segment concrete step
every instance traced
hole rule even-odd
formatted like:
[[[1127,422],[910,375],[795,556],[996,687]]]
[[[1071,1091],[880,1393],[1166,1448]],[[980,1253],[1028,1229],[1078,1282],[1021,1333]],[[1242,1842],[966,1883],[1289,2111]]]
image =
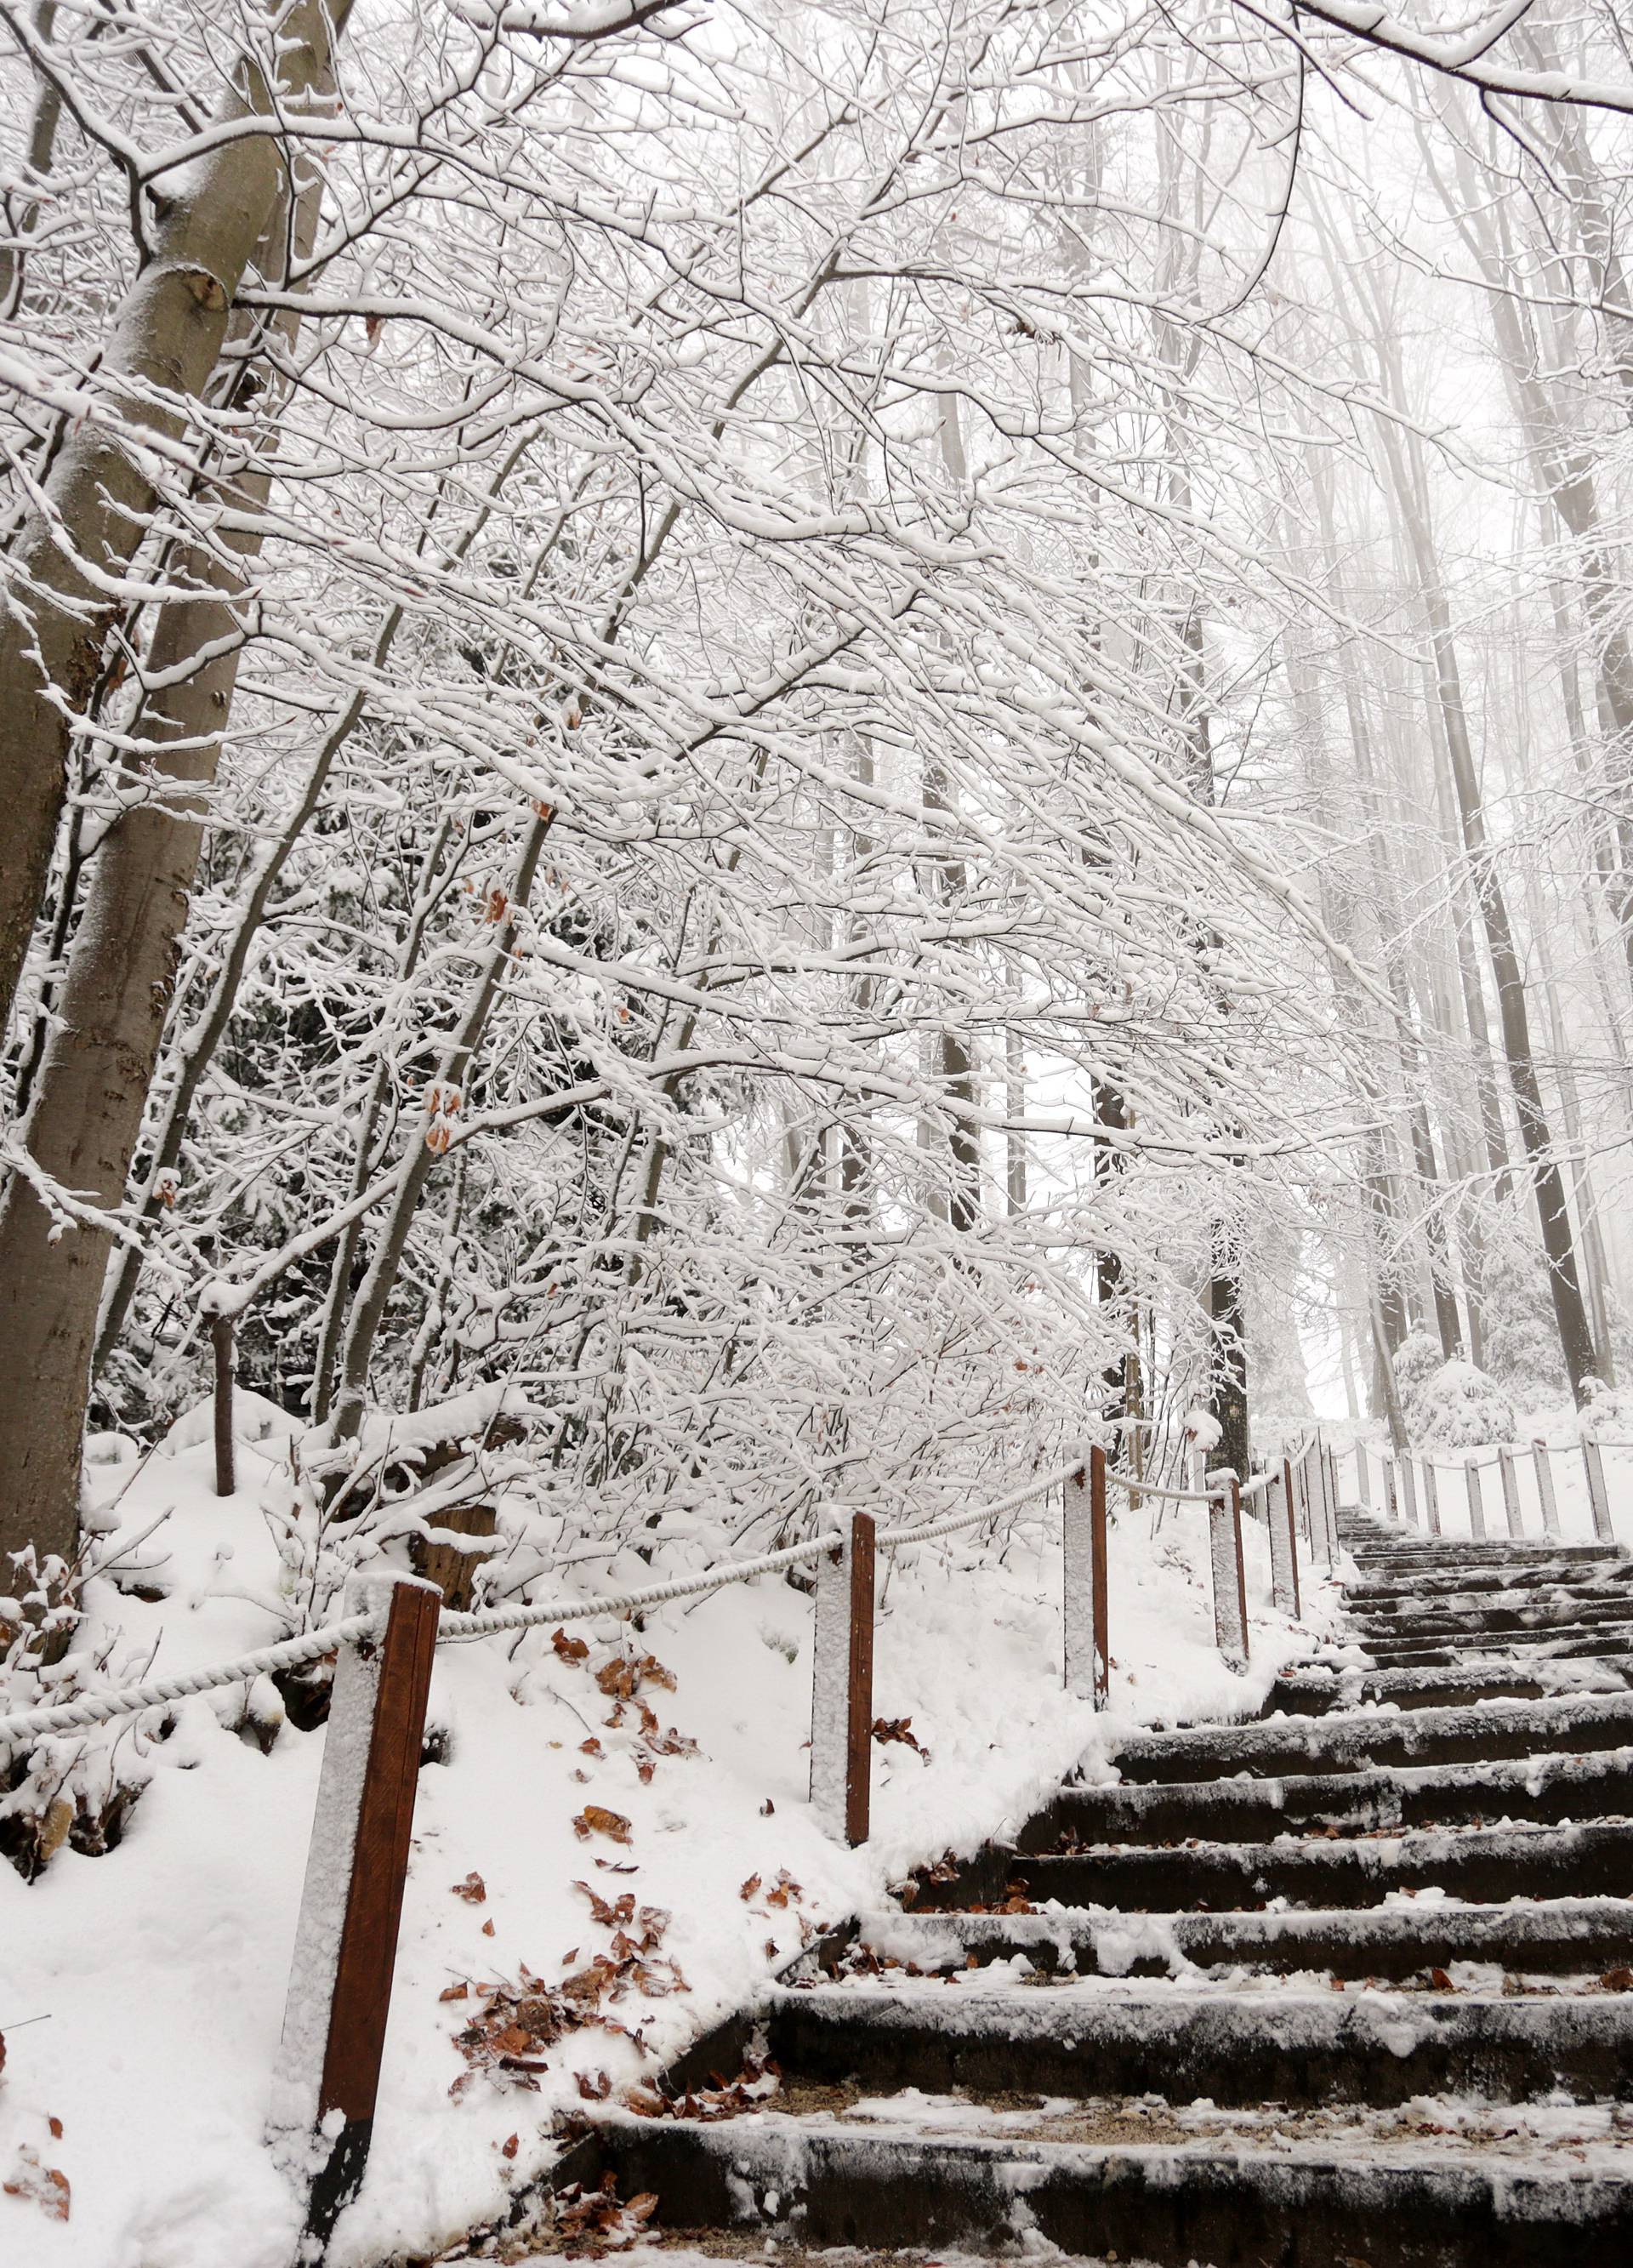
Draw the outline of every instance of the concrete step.
[[[1234,1914],[1127,1913],[1086,1909],[1026,1914],[881,1911],[861,1916],[856,1943],[882,1958],[937,1974],[1023,1957],[1040,1973],[1144,1977],[1182,1975],[1191,1969],[1238,1969],[1260,1977],[1320,1972],[1348,1978],[1401,1982],[1469,1962],[1516,1976],[1600,1977],[1633,1964],[1633,1904],[1622,1899],[1568,1899],[1550,1903],[1482,1906],[1416,1901],[1383,1908]]]
[[[1386,1767],[1350,1773],[1182,1782],[1135,1783],[1064,1790],[1026,1825],[1016,1845],[1030,1854],[1117,1842],[1146,1844],[1194,1837],[1216,1841],[1267,1840],[1288,1832],[1329,1826],[1355,1830],[1508,1819],[1546,1822],[1633,1815],[1633,1745],[1579,1756],[1557,1752],[1516,1759],[1424,1767]]]
[[[767,2043],[786,2080],[827,2086],[848,2080],[870,2095],[901,2089],[1075,2098],[1144,2095],[1157,2074],[1171,2103],[1206,2100],[1219,2106],[1363,2104],[1381,2109],[1423,2095],[1469,2095],[1511,2104],[1558,2096],[1603,2102],[1633,2096],[1633,1994],[1484,1998],[1440,1992],[1263,1991],[1239,1996],[1188,1992],[1173,1984],[1112,1986],[1091,1979],[1046,1989],[953,1989],[927,1982],[894,1990],[853,1984],[775,1992],[763,2013]]]
[[[1346,1587],[1345,1602],[1352,1608],[1381,1609],[1397,1601],[1407,1603],[1519,1590],[1542,1593],[1587,1588],[1607,1589],[1633,1585],[1633,1560],[1582,1565],[1556,1558],[1479,1569],[1417,1569],[1403,1573],[1398,1580],[1382,1581],[1369,1574],[1360,1582]]]
[[[1633,1822],[1573,1825],[1417,1830],[1372,1837],[1241,1842],[1195,1841],[1170,1847],[1112,1845],[1075,1854],[981,1852],[953,1881],[932,1886],[920,1899],[923,1906],[999,1905],[1019,1895],[1034,1905],[1111,1906],[1135,1911],[1254,1910],[1280,1898],[1306,1909],[1376,1905],[1398,1893],[1438,1890],[1460,1900],[1490,1904],[1517,1898],[1633,1896]]]
[[[1381,1708],[1141,1734],[1120,1746],[1114,1760],[1125,1780],[1197,1779],[1238,1773],[1266,1774],[1352,1771],[1376,1764],[1422,1765],[1512,1757],[1556,1749],[1584,1751],[1633,1744],[1633,1690],[1529,1701],[1497,1700],[1475,1706],[1396,1711]]]
[[[1354,1711],[1370,1701],[1382,1701],[1402,1709],[1465,1706],[1492,1699],[1541,1699],[1593,1690],[1626,1690],[1633,1665],[1609,1655],[1599,1668],[1596,1655],[1526,1652],[1524,1668],[1498,1667],[1496,1655],[1464,1662],[1460,1653],[1446,1649],[1453,1658],[1438,1661],[1428,1649],[1423,1660],[1381,1664],[1371,1669],[1311,1670],[1278,1678],[1268,1694],[1262,1717],[1315,1715]]]
[[[1482,1604],[1472,1598],[1455,1607],[1420,1609],[1401,1615],[1358,1613],[1348,1616],[1348,1625],[1363,1644],[1445,1637],[1469,1644],[1477,1635],[1528,1631],[1566,1626],[1633,1626],[1633,1598],[1553,1594],[1528,1603],[1522,1597],[1497,1605]]]
[[[1374,1639],[1363,1642],[1369,1655],[1381,1668],[1467,1664],[1472,1672],[1476,1663],[1540,1658],[1563,1660],[1601,1658],[1609,1662],[1633,1652],[1633,1625],[1597,1624],[1554,1625],[1534,1631],[1488,1634],[1483,1641],[1446,1636],[1398,1642]]]
[[[1106,2147],[1012,2139],[933,2140],[859,2132],[829,2122],[784,2119],[771,2113],[714,2125],[657,2120],[608,2122],[599,2130],[601,2152],[623,2195],[656,2191],[666,2228],[731,2228],[753,2239],[783,2231],[804,2250],[850,2247],[1027,2251],[1050,2245],[1073,2259],[1231,2268],[1330,2268],[1363,2259],[1373,2268],[1624,2268],[1633,2240],[1633,2181],[1534,2163],[1487,2167],[1470,2156],[1427,2162],[1422,2151],[1359,2146],[1351,2154],[1117,2144]]]

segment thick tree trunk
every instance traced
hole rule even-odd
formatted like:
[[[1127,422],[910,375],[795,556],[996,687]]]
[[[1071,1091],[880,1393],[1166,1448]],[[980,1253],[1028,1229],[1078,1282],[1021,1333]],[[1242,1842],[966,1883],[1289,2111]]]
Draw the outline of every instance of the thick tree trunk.
[[[45,482],[42,507],[24,524],[10,550],[10,607],[0,621],[0,786],[7,817],[0,836],[0,1021],[9,1016],[46,881],[63,799],[72,732],[91,695],[121,576],[143,539],[158,493],[146,468],[150,450],[175,446],[220,357],[235,295],[287,180],[286,154],[275,136],[258,132],[224,141],[146,211],[151,250],[118,312],[100,363],[102,416],[77,418]],[[342,26],[350,0],[297,0],[293,7],[267,5],[265,31],[276,33],[281,73],[276,99],[287,112],[313,111],[330,81],[330,33]],[[258,63],[246,61],[226,119],[268,115],[274,99]]]

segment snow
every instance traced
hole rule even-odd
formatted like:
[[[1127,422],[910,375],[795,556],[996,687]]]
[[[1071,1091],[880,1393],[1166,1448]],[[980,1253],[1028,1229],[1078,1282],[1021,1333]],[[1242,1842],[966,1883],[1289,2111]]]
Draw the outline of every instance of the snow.
[[[1237,1675],[1214,1653],[1205,1521],[1199,1507],[1114,1507],[1110,1533],[1111,1708],[1103,1715],[1063,1690],[1059,1498],[1042,1517],[1018,1516],[999,1558],[961,1540],[914,1552],[880,1576],[874,1709],[910,1721],[931,1759],[899,1744],[874,1748],[873,1841],[852,1852],[822,1832],[807,1799],[812,1603],[782,1580],[762,1580],[651,1613],[637,1638],[613,1622],[575,1625],[591,1648],[587,1664],[561,1660],[543,1631],[441,1648],[430,1706],[449,1761],[423,1769],[370,2175],[332,2243],[335,2267],[438,2250],[553,2161],[552,2121],[578,2103],[577,2073],[636,2081],[755,1994],[815,1931],[881,1903],[914,1867],[1017,1827],[1080,1759],[1100,1778],[1118,1743],[1144,1724],[1254,1713],[1280,1666],[1309,1654],[1333,1626],[1333,1591],[1308,1583],[1303,1627],[1272,1614],[1264,1531],[1244,1522],[1253,1661]],[[241,1689],[182,1704],[120,1847],[100,1859],[63,1850],[34,1886],[0,1867],[8,2062],[0,2086],[0,2169],[33,2151],[69,2177],[73,2209],[60,2223],[25,2198],[0,2198],[0,2229],[32,2268],[221,2268],[223,2228],[232,2229],[233,2268],[288,2268],[300,2209],[264,2138],[326,1735],[283,1724],[268,1755],[239,1736]],[[98,1547],[115,1557],[136,1537],[145,1602],[93,1580],[90,1616],[115,1654],[166,1672],[224,1660],[284,1633],[295,1582],[274,1541],[291,1498],[285,1428],[239,1443],[239,1494],[217,1499],[207,1428],[142,1463],[94,1466],[118,1526]],[[577,1881],[610,1901],[623,1889],[673,1916],[664,1944],[690,1990],[629,1997],[607,2011],[644,2041],[585,2028],[551,2047],[536,2093],[482,2077],[451,2101],[467,2065],[453,2043],[472,2004],[438,1997],[463,1981],[516,1980],[523,1965],[553,1984],[608,1944]],[[676,1689],[644,1694],[698,1751],[649,1756],[591,1675],[628,1640],[673,1672]],[[660,1580],[698,1564],[683,1541],[611,1571]],[[573,1829],[587,1802],[629,1819],[629,1847]],[[481,1903],[452,1893],[476,1874]]]

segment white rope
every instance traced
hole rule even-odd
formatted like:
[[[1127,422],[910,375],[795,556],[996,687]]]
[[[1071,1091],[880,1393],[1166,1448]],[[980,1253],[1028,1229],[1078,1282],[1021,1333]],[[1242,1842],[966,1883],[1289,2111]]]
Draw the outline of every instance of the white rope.
[[[8,1746],[46,1734],[85,1728],[282,1669],[299,1668],[319,1660],[342,1642],[379,1630],[377,1613],[354,1616],[322,1629],[285,1640],[224,1665],[149,1682],[142,1685],[80,1698],[0,1718],[0,1743]]]
[[[791,1566],[842,1547],[846,1536],[836,1531],[750,1560],[710,1569],[698,1575],[660,1583],[620,1594],[590,1598],[563,1598],[529,1605],[480,1609],[441,1617],[438,1639],[480,1637],[502,1631],[523,1629],[544,1621],[562,1622],[622,1613],[692,1595]]]
[[[215,1667],[0,1719],[0,1745],[10,1747],[42,1734],[85,1728],[265,1674],[305,1666],[333,1652],[339,1644],[379,1629],[377,1614],[357,1616]],[[816,1559],[843,1546],[845,1533],[836,1530],[749,1560],[713,1567],[697,1574],[608,1595],[563,1597],[527,1605],[482,1609],[441,1616],[437,1639],[467,1639],[536,1625],[622,1614],[710,1591]],[[1079,1456],[993,1504],[941,1521],[879,1532],[878,1548],[892,1551],[930,1542],[997,1518],[1070,1476],[1084,1462]]]
[[[1279,1480],[1280,1476],[1270,1472],[1265,1472],[1256,1476],[1240,1487],[1239,1493],[1243,1500],[1264,1491]]]
[[[1107,1468],[1107,1479],[1131,1494],[1149,1496],[1168,1501],[1208,1504],[1212,1501],[1211,1493],[1169,1489],[1114,1472]]]

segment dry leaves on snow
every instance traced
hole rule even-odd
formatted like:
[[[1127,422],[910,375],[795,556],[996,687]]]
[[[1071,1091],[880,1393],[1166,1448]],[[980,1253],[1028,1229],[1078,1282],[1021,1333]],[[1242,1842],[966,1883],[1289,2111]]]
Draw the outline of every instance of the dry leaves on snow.
[[[571,1822],[579,1839],[587,1839],[592,1833],[598,1833],[622,1845],[629,1845],[632,1840],[629,1818],[601,1806],[590,1804]]]
[[[690,2089],[679,2097],[666,2097],[655,2088],[640,2087],[626,2089],[622,2099],[626,2107],[642,2117],[713,2122],[732,2118],[760,2109],[780,2087],[781,2071],[775,2059],[750,2058],[737,2080],[729,2081],[718,2073],[710,2073],[715,2084],[706,2088]]]
[[[624,2204],[617,2198],[615,2176],[608,2171],[599,2188],[586,2191],[579,2184],[570,2184],[558,2193],[554,2209],[556,2232],[570,2239],[563,2248],[567,2257],[594,2257],[629,2247],[643,2235],[658,2202],[655,2193],[642,2192]]]
[[[68,2176],[58,2169],[45,2165],[33,2147],[22,2146],[12,2170],[0,2187],[5,2195],[34,2204],[51,2220],[65,2222],[70,2219],[71,2194]]]

